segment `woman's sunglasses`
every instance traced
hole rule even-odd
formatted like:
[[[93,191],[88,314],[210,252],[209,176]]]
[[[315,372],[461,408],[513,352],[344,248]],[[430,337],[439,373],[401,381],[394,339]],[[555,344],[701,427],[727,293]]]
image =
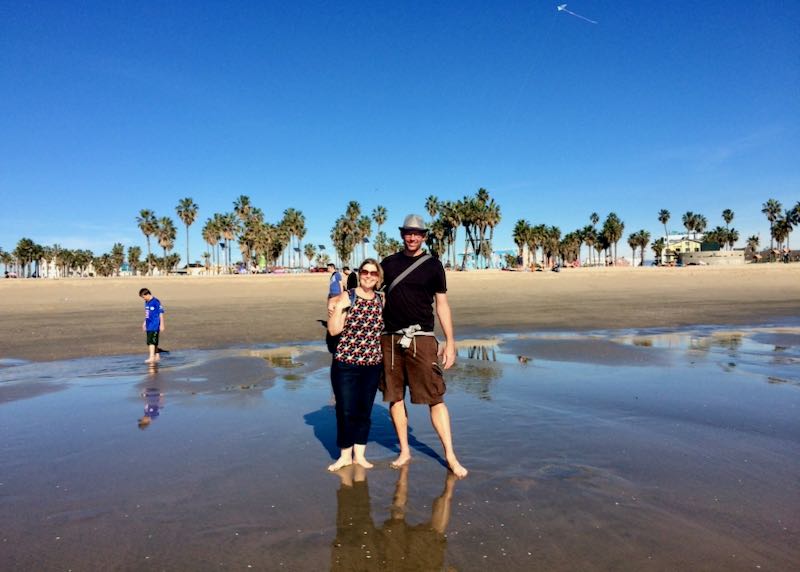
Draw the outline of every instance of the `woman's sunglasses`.
[[[360,275],[365,276],[369,276],[378,278],[379,277],[379,273],[378,271],[374,271],[363,269],[362,268],[359,272]]]

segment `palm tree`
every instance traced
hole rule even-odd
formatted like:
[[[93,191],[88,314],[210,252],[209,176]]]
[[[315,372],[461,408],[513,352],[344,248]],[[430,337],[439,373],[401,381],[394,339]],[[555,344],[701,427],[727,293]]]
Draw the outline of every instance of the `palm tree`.
[[[168,251],[174,247],[174,243],[176,236],[176,229],[172,220],[168,217],[161,217],[158,221],[158,225],[156,233],[158,241],[164,252],[164,265],[163,270],[168,272],[167,261],[167,257]]]
[[[665,240],[668,240],[668,235],[667,224],[670,219],[671,215],[670,211],[666,209],[661,209],[658,214],[658,220],[664,227],[664,234]]]
[[[518,254],[523,266],[527,266],[528,261],[525,256],[525,247],[527,242],[528,234],[530,231],[530,225],[525,219],[519,219],[515,224],[512,234],[512,238],[515,244],[518,248]]]
[[[189,197],[181,199],[176,207],[176,212],[181,221],[184,223],[186,232],[186,268],[188,268],[190,262],[189,247],[189,228],[196,219],[198,212],[198,205],[194,203],[193,199]]]
[[[235,215],[239,218],[240,222],[245,223],[247,219],[250,215],[252,208],[251,200],[248,196],[244,195],[240,195],[233,203]]]
[[[14,256],[10,253],[0,248],[0,261],[4,266],[4,270],[7,274],[10,263],[13,264],[14,260]]]
[[[695,227],[694,227],[696,234],[697,233],[703,234],[708,225],[708,221],[706,217],[702,215],[698,214],[695,223]],[[695,233],[695,238],[697,237]]]
[[[652,243],[651,248],[656,256],[657,264],[662,264],[662,257],[663,251],[665,247],[665,238],[660,238]]]
[[[138,269],[140,262],[139,260],[141,256],[141,248],[137,246],[132,246],[128,248],[127,253],[128,264],[130,268],[133,275],[135,275],[138,273]]]
[[[591,265],[593,263],[593,259],[592,255],[593,247],[597,240],[597,236],[596,229],[591,225],[587,225],[581,230],[581,234],[582,240],[587,246],[589,251],[589,261]]]
[[[311,243],[307,243],[304,248],[304,254],[308,261],[309,266],[310,268],[312,264],[317,252],[315,245]]]
[[[366,246],[369,242],[372,230],[371,229],[371,219],[365,215],[360,217],[357,222],[358,236],[358,240],[362,245],[362,260],[366,258]]]
[[[599,215],[595,212],[592,212],[590,216],[590,221],[593,227],[597,227],[596,226],[600,219]]]
[[[492,198],[486,206],[486,209],[484,215],[484,221],[489,230],[489,237],[486,243],[490,264],[491,267],[491,259],[493,239],[493,233],[496,226],[500,223],[502,216],[500,206]]]
[[[617,244],[623,235],[624,229],[624,222],[613,212],[609,213],[609,214],[604,222],[603,229],[603,233],[607,238],[609,245],[613,245],[614,249],[613,259],[615,264],[617,256]]]
[[[231,265],[230,242],[234,239],[240,228],[239,221],[235,213],[226,213],[221,215],[219,221],[219,228],[221,236],[225,244],[224,252],[225,256],[225,268],[226,273],[230,273]]]
[[[753,256],[757,255],[760,243],[760,239],[758,235],[752,235],[747,238],[746,245],[746,250],[749,250]]]
[[[697,215],[691,211],[688,211],[682,215],[682,222],[687,232],[687,239],[693,233],[696,225]]]
[[[150,236],[155,234],[157,230],[157,224],[154,211],[147,209],[141,209],[137,220],[136,218],[138,226],[146,238],[147,249],[148,275],[152,273],[151,259],[152,255],[151,251]]]
[[[729,250],[733,250],[735,244],[739,239],[739,235],[738,231],[734,228],[729,228],[727,238],[726,240],[728,244]]]
[[[302,267],[302,261],[300,257],[300,252],[302,252],[302,239],[306,236],[307,232],[306,222],[305,217],[302,211],[297,211],[296,217],[295,217],[294,234],[297,239],[298,265]]]
[[[775,199],[768,199],[768,201],[763,204],[761,212],[766,216],[770,224],[770,235],[771,239],[770,246],[770,251],[773,250],[774,225],[780,216],[782,206],[780,202]]]
[[[373,209],[372,214],[372,218],[375,223],[377,228],[376,233],[376,239],[377,241],[377,236],[381,234],[381,226],[386,223],[387,217],[387,211],[384,206],[378,205]]]
[[[203,240],[209,245],[212,256],[212,260],[216,259],[215,269],[215,273],[219,273],[219,261],[218,256],[213,256],[217,253],[217,249],[220,237],[220,232],[217,223],[217,214],[212,218],[208,218],[201,232]]]
[[[644,253],[647,246],[649,242],[651,237],[650,232],[643,229],[637,233],[638,245],[640,249],[641,258],[640,261],[640,266],[644,266]]]
[[[730,209],[725,209],[722,213],[722,217],[726,225],[727,229],[734,218],[734,212]]]
[[[439,202],[438,198],[433,195],[427,197],[425,204],[425,208],[432,220],[439,211]]]
[[[629,234],[627,241],[628,245],[632,248],[632,265],[635,260],[636,256],[636,249],[639,245],[639,241],[638,232]]]
[[[113,267],[113,271],[116,276],[119,276],[121,267],[124,263],[125,259],[124,245],[121,243],[114,243],[110,254],[110,258]]]
[[[289,238],[289,242],[288,246],[289,250],[289,266],[293,266],[293,238],[296,234],[299,226],[299,211],[293,208],[288,208],[284,211],[282,220],[279,224],[285,228],[288,233]]]

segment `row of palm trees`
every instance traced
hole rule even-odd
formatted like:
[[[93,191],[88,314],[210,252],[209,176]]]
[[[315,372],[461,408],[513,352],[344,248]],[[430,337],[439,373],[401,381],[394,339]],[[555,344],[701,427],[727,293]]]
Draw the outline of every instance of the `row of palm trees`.
[[[13,272],[20,276],[65,277],[75,275],[83,277],[92,273],[102,276],[119,276],[127,258],[129,267],[135,272],[144,273],[151,267],[172,268],[178,263],[180,257],[174,253],[165,260],[151,255],[148,261],[138,260],[142,255],[140,246],[130,246],[126,252],[123,244],[115,243],[109,252],[97,256],[89,249],[67,249],[58,244],[47,246],[41,245],[28,238],[22,238],[11,253],[0,249],[0,260],[6,272]]]
[[[330,259],[324,245],[301,244],[307,232],[304,213],[293,208],[286,208],[280,221],[274,224],[266,221],[262,210],[253,205],[249,197],[241,195],[234,201],[232,212],[214,214],[206,220],[201,232],[209,250],[202,255],[207,267],[215,272],[229,272],[232,267],[231,243],[237,241],[243,263],[247,266],[261,263],[303,266],[303,257],[312,265],[324,266]],[[87,250],[68,250],[57,245],[43,246],[28,238],[22,238],[12,252],[0,250],[0,262],[23,275],[43,275],[56,275],[85,274],[90,266],[100,275],[118,275],[126,259],[131,270],[138,273],[151,273],[155,267],[167,273],[178,266],[181,257],[174,252],[177,230],[173,220],[165,216],[158,218],[153,210],[143,208],[135,220],[145,237],[148,256],[142,261],[139,246],[130,246],[126,254],[123,244],[115,243],[110,252],[97,256]],[[459,200],[442,200],[432,195],[425,200],[425,210],[431,218],[427,247],[452,267],[463,266],[473,256],[476,268],[492,267],[494,230],[501,220],[501,208],[486,189],[481,188],[472,196],[468,195]],[[517,221],[512,232],[512,238],[524,265],[538,264],[551,265],[558,261],[569,263],[580,258],[581,246],[587,245],[589,264],[599,264],[603,252],[607,261],[617,259],[617,247],[625,228],[623,221],[612,211],[599,228],[600,217],[594,212],[589,217],[590,225],[563,235],[558,227],[541,224],[533,225],[523,219]],[[331,229],[330,235],[338,263],[357,265],[366,255],[374,223],[378,229],[371,243],[380,258],[397,251],[403,246],[381,230],[388,217],[386,208],[378,204],[367,217],[357,201],[350,201]],[[721,215],[724,224],[707,231],[708,218],[688,210],[681,218],[687,237],[702,235],[707,242],[714,242],[731,250],[739,239],[739,232],[730,225],[734,219],[733,210],[725,209]],[[800,222],[800,201],[787,210],[776,199],[768,199],[760,209],[770,223],[770,250],[788,246],[791,232]],[[186,230],[186,260],[190,261],[189,240],[190,227],[197,221],[199,208],[192,198],[179,199],[174,211]],[[652,242],[652,248],[658,258],[668,245],[670,212],[663,208],[656,217],[664,229],[664,237]],[[651,237],[649,232],[640,230],[628,235],[628,245],[642,257]],[[746,239],[747,250],[757,252],[761,239],[754,234]],[[464,229],[462,254],[456,253],[460,227]],[[163,256],[153,256],[151,238],[162,248]]]
[[[425,209],[431,218],[430,230],[427,239],[429,249],[453,267],[458,266],[457,253],[457,236],[459,228],[463,227],[465,232],[464,247],[460,266],[464,268],[470,255],[474,257],[476,266],[480,268],[491,267],[493,263],[492,252],[492,244],[494,236],[494,230],[501,220],[501,210],[499,205],[485,188],[481,188],[472,196],[466,195],[459,201],[442,200],[432,195],[425,200]]]
[[[532,226],[527,220],[521,219],[517,221],[512,232],[512,238],[518,249],[518,258],[524,266],[541,266],[550,267],[557,263],[570,264],[580,259],[580,251],[583,243],[589,248],[589,264],[600,264],[600,253],[605,253],[606,260],[617,259],[617,246],[623,235],[625,225],[616,213],[612,212],[607,215],[601,228],[596,227],[601,217],[594,211],[589,218],[591,224],[561,236],[561,231],[558,227],[541,224]],[[636,233],[637,241],[646,236],[643,249],[649,241],[649,233],[643,230]],[[541,252],[541,264],[538,260],[537,252]]]

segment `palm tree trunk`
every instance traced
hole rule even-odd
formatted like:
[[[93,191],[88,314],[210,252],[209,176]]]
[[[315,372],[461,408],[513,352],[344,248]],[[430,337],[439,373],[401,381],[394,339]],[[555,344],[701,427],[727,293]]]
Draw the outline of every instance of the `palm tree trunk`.
[[[186,263],[187,273],[188,271],[190,258],[189,260],[189,225],[185,223],[186,233]]]

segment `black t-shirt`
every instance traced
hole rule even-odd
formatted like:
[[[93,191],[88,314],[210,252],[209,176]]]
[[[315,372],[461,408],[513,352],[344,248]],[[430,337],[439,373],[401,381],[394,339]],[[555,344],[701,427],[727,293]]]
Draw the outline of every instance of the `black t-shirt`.
[[[384,306],[385,331],[393,332],[418,323],[424,331],[434,331],[434,322],[433,303],[435,294],[447,292],[445,273],[442,265],[438,258],[432,257],[416,268],[387,294]],[[384,272],[384,282],[387,287],[403,272],[416,261],[417,257],[406,256],[402,251],[384,258],[381,264]]]
[[[347,277],[346,285],[346,289],[350,290],[355,288],[358,286],[358,282],[357,271],[354,270],[349,273]]]

